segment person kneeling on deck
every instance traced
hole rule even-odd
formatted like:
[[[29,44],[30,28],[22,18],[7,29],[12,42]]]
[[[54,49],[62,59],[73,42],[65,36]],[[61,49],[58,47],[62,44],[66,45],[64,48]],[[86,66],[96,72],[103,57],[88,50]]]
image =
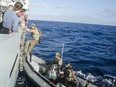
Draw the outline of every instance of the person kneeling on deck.
[[[40,39],[41,35],[41,31],[39,30],[38,29],[34,23],[32,24],[31,25],[31,29],[27,29],[26,31],[31,33],[32,37],[32,39],[26,42],[25,50],[25,54],[28,55],[32,49],[38,42]]]

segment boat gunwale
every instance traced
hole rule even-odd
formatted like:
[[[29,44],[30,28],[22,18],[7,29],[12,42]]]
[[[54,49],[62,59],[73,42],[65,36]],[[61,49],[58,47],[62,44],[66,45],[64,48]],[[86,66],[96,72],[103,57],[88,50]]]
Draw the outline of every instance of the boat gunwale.
[[[48,84],[52,87],[55,87],[55,85],[46,78],[40,73],[35,70],[30,64],[27,57],[24,59],[25,61],[29,66],[32,71],[36,74],[38,75],[36,76],[38,76]],[[31,78],[29,75],[28,76]]]

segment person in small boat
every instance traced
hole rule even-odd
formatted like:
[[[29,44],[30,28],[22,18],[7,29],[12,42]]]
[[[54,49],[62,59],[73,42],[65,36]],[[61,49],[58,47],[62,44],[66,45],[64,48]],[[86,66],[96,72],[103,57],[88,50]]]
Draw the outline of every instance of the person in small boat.
[[[58,52],[56,52],[54,60],[53,59],[53,64],[55,64],[59,67],[62,66],[62,60],[60,56],[60,53]]]
[[[57,85],[57,83],[63,83],[61,84],[65,85],[65,81],[64,74],[63,67],[61,67],[59,72],[58,75],[58,76],[55,81],[54,84]]]
[[[25,54],[27,54],[28,55],[32,49],[38,42],[39,41],[41,36],[41,32],[36,26],[33,22],[31,25],[31,29],[27,29],[26,31],[31,33],[32,37],[32,39],[26,42],[25,49]]]
[[[71,63],[66,63],[64,71],[65,84],[67,87],[69,86],[74,87],[76,87],[75,78],[74,79],[75,74],[74,70],[73,70],[71,65],[69,64]]]

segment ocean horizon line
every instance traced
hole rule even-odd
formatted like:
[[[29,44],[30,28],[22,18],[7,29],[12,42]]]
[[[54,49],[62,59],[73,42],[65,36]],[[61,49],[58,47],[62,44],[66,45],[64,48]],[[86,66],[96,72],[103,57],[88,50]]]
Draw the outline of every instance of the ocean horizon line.
[[[105,26],[116,27],[116,25],[112,25],[102,24],[93,23],[93,24],[92,23],[88,23],[76,22],[63,21],[57,21],[47,20],[43,20],[31,19],[27,19],[30,21],[37,21],[50,22],[56,22],[65,23],[69,23],[82,24],[88,25],[94,25]]]

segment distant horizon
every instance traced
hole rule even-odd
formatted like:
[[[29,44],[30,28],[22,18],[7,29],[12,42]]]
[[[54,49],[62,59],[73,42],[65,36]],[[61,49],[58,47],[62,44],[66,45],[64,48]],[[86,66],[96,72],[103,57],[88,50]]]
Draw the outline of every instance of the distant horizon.
[[[27,19],[30,21],[40,21],[53,22],[58,22],[69,23],[73,23],[82,24],[95,25],[108,26],[116,27],[116,25],[110,25],[100,24],[96,24],[92,23],[94,24],[90,23],[84,23],[74,22],[64,21],[60,21],[54,20],[56,21],[50,20],[43,20],[31,19]]]
[[[29,13],[29,19],[37,20],[41,20],[56,21],[66,22],[81,23],[93,24],[104,25],[116,26],[116,0],[85,0],[87,1],[83,0],[71,0],[73,1],[69,0],[30,0],[29,10],[28,15]]]

